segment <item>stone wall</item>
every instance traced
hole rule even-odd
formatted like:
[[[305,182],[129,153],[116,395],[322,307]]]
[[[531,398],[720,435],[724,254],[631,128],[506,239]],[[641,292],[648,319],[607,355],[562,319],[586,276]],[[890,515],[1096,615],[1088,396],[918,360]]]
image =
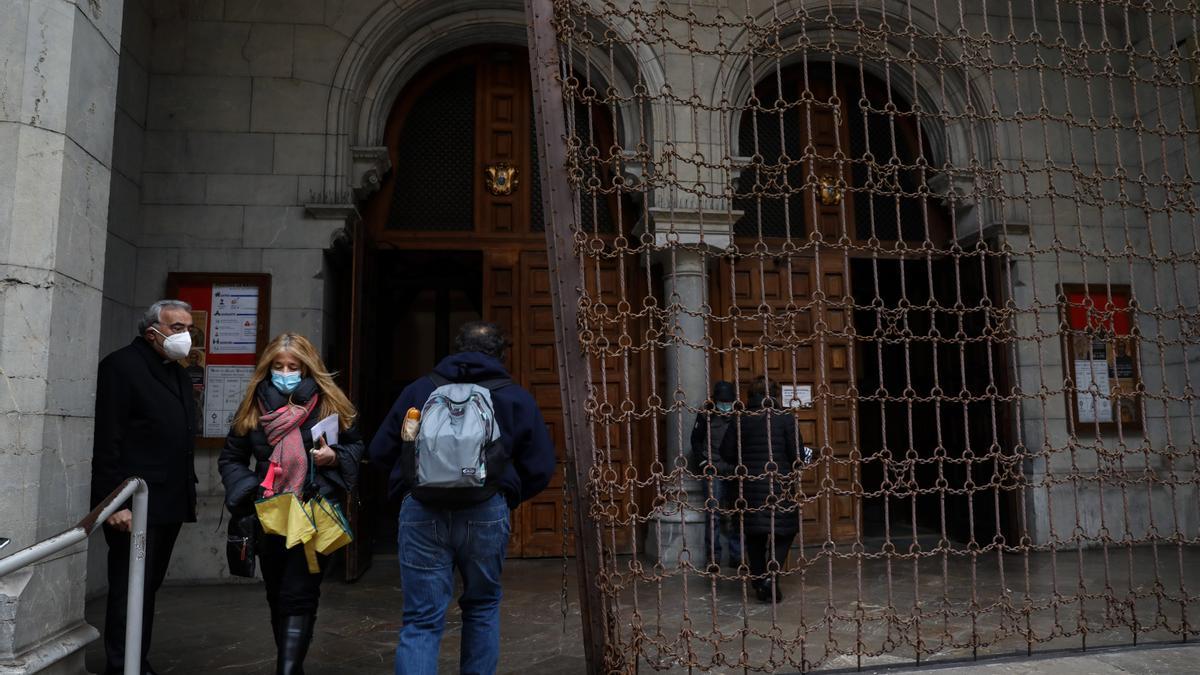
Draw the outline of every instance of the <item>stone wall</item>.
[[[141,220],[141,166],[144,141],[150,49],[152,26],[149,11],[144,0],[125,0],[120,47],[120,70],[118,78],[113,153],[104,272],[103,303],[98,341],[100,357],[128,344],[136,333],[136,326],[142,310],[135,302],[138,234]],[[88,597],[106,592],[105,559],[106,549],[101,532],[92,537],[88,553]]]
[[[0,28],[0,331],[0,474],[5,477],[0,497],[4,534],[20,547],[51,536],[74,524],[88,510],[95,381],[107,242],[106,228],[114,152],[114,122],[123,4],[115,0],[19,0],[5,3]],[[0,580],[0,672],[83,672],[82,646],[97,634],[83,622],[86,550],[79,546]]]
[[[117,130],[120,139],[110,233],[102,353],[122,344],[137,310],[161,296],[168,272],[269,272],[274,277],[270,331],[299,330],[325,346],[333,301],[323,254],[351,209],[345,207],[358,183],[360,151],[382,144],[383,125],[398,89],[425,63],[454,48],[478,42],[523,40],[522,3],[506,0],[482,6],[468,1],[392,3],[379,0],[265,0],[251,3],[215,0],[161,0],[137,6],[136,30],[124,49]],[[962,203],[959,226],[964,236],[997,227],[1019,250],[1029,239],[1041,243],[1058,227],[1076,231],[1088,243],[1123,235],[1127,223],[1145,239],[1151,236],[1145,213],[1084,210],[1066,202],[1034,199],[1027,209],[1024,201]],[[1089,90],[1081,81],[1039,80],[1033,73],[1003,82],[976,77],[944,83],[928,72],[912,77],[895,71],[892,82],[919,88],[909,93],[960,110],[967,100],[1008,111],[1040,101],[1042,86],[1052,90],[1056,106],[1066,99],[1096,115],[1132,118],[1135,96]],[[653,92],[667,80],[678,92],[689,89],[695,67],[703,99],[715,105],[725,95],[745,96],[756,77],[749,65],[669,52],[661,54],[615,54],[618,87],[628,94],[637,69]],[[185,529],[170,578],[193,580],[222,578],[219,545],[220,489],[213,452],[199,454],[202,523]],[[714,115],[691,115],[657,108],[642,116],[633,110],[621,111],[627,137],[661,142],[669,125],[679,156],[689,156],[688,139],[695,138],[696,149],[714,157],[727,151],[712,142],[737,122]],[[1021,146],[1016,125],[954,125],[932,130],[942,162],[1018,162]],[[1065,407],[1061,399],[1023,405],[1018,436],[1027,447],[1066,443]],[[1045,157],[1112,172],[1116,146],[1131,147],[1129,137],[1094,152],[1087,134],[1056,134]],[[1019,294],[1036,287],[1040,299],[1051,297],[1055,283],[1080,279],[1085,268],[1038,259],[1017,261],[1012,274]],[[1057,343],[1044,342],[1017,352],[1017,379],[1027,391],[1059,379],[1062,365]],[[1014,5],[1001,16],[961,15],[969,31],[1008,30],[1048,34],[1057,24]],[[907,18],[909,3],[876,3],[827,2],[851,22],[857,10]],[[1029,494],[1027,507],[1035,540],[1046,541],[1051,529],[1045,494]],[[1166,442],[1166,429],[1183,423],[1188,411],[1173,410],[1150,419],[1148,440],[1157,446]],[[1064,20],[1061,26],[1067,41],[1100,33],[1100,24]],[[721,205],[672,204],[666,192],[653,198],[656,208],[717,208]],[[1047,310],[1018,327],[1024,332],[1057,319]],[[941,14],[943,35],[955,35],[959,15]],[[681,172],[679,180],[718,183],[724,177]],[[1025,152],[1041,155],[1040,139],[1027,127]],[[746,12],[767,17],[773,3],[753,0]],[[911,13],[924,30],[936,29],[929,11]],[[1142,364],[1148,379],[1170,371],[1151,362]],[[694,5],[700,18],[714,16],[713,2]],[[1135,267],[1133,277],[1152,280],[1154,271]],[[1030,464],[1027,475],[1036,480],[1046,468]],[[1094,456],[1080,465],[1084,472],[1097,468]],[[710,47],[716,36],[696,36]],[[1007,187],[1013,195],[1025,188],[1015,183]],[[1130,280],[1126,269],[1112,281]],[[308,209],[312,202],[335,208]]]
[[[106,286],[101,355],[128,343],[141,310],[163,296],[169,272],[267,273],[272,275],[270,335],[289,330],[305,334],[323,351],[329,318],[324,252],[344,221],[315,218],[306,213],[305,204],[322,201],[323,137],[328,82],[347,38],[324,24],[324,2],[227,2],[157,1],[132,8],[126,26],[133,32],[123,46],[117,130],[119,147],[109,239],[115,252],[107,261],[112,273]],[[175,581],[226,580],[221,519],[223,491],[216,468],[217,450],[198,450],[199,523],[183,528],[168,579]],[[92,594],[103,589],[103,544],[94,547],[89,585]]]

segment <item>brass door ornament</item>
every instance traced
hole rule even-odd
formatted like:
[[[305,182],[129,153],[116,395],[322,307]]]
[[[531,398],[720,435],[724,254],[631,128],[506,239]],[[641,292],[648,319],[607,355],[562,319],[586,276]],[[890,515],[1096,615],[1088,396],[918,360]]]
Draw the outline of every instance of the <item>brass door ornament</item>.
[[[519,181],[517,168],[505,162],[499,162],[486,167],[484,173],[486,187],[493,196],[507,196],[513,193]]]
[[[843,189],[837,185],[836,179],[832,175],[826,174],[819,179],[819,192],[820,200],[823,205],[830,206],[840,204],[843,198]]]

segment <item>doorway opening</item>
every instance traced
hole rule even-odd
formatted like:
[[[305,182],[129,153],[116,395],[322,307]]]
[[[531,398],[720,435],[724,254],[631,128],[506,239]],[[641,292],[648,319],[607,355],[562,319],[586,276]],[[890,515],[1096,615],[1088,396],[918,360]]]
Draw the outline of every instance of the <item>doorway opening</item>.
[[[855,303],[854,327],[857,338],[857,381],[860,394],[858,429],[862,457],[863,537],[874,541],[920,542],[923,549],[935,545],[944,536],[951,541],[991,543],[995,536],[1012,534],[1011,492],[994,488],[1011,480],[1011,466],[995,458],[1002,448],[1011,448],[1008,409],[986,398],[987,390],[1004,389],[1008,380],[1003,345],[1003,328],[989,309],[997,306],[994,276],[987,273],[989,261],[966,257],[923,260],[861,259],[851,262]],[[961,312],[952,309],[959,302],[966,309]]]
[[[454,351],[454,339],[462,324],[483,319],[483,253],[478,251],[372,249],[367,252],[364,306],[370,309],[364,313],[361,329],[364,368],[362,372],[362,427],[377,430],[404,388],[429,372],[442,359]],[[380,485],[370,492],[385,497],[370,507],[375,514],[373,532],[374,550],[377,554],[395,551],[397,522],[395,506],[386,503],[386,485]],[[377,475],[376,480],[386,481],[386,477]]]

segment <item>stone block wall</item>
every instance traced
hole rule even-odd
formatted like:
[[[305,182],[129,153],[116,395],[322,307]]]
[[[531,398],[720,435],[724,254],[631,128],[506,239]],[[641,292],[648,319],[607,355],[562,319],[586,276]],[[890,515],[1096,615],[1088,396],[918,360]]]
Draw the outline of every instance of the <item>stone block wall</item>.
[[[108,250],[102,354],[121,344],[136,312],[161,296],[168,272],[270,272],[273,277],[271,333],[294,329],[324,346],[333,304],[322,253],[344,221],[314,219],[305,204],[343,200],[351,188],[349,147],[378,145],[393,89],[378,73],[413,74],[395,59],[422,59],[420,46],[508,39],[512,27],[501,27],[504,12],[520,12],[522,3],[416,2],[401,6],[379,0],[234,2],[230,0],[157,0],[136,6],[122,55]],[[971,234],[995,225],[1024,230],[1040,245],[1063,227],[1089,247],[1130,235],[1142,246],[1165,231],[1138,212],[1080,207],[1061,200],[1037,199],[965,208],[960,231]],[[1118,146],[1127,167],[1137,140],[1124,136],[1093,151],[1090,135],[1075,131],[1051,134],[1046,148],[1040,132],[1000,123],[988,129],[947,128],[943,150],[952,162],[1017,163],[1022,155],[1113,171]],[[973,74],[961,94],[1008,113],[1036,104],[1048,90],[1057,106],[1066,99],[1078,113],[1127,118],[1156,114],[1133,95],[1116,95],[1074,79],[1024,77],[992,79]],[[689,95],[694,68],[703,99],[711,105],[752,85],[736,64],[669,50],[620,67],[640,69],[652,90],[669,80],[676,94]],[[633,109],[622,113],[628,132],[660,144],[669,128],[679,157],[696,150],[713,159],[727,152],[720,135],[737,121],[655,107],[644,121]],[[202,484],[201,525],[187,528],[179,550],[201,552],[172,569],[172,579],[220,579],[217,523],[220,492],[211,454],[197,457]],[[1018,435],[1027,446],[1065,442],[1065,410],[1059,401],[1024,407]],[[1054,284],[1083,276],[1083,265],[1020,260],[1012,269],[1021,294],[1036,286],[1039,298],[1052,297]],[[970,31],[994,30],[1052,33],[1060,24],[1013,5],[990,17],[968,11],[961,19]],[[1017,377],[1027,390],[1057,377],[1062,365],[1056,344],[1022,348],[1017,355]],[[1081,24],[1065,18],[1060,26],[1066,41],[1101,35],[1101,25],[1086,17]],[[1187,411],[1170,411],[1149,422],[1149,441],[1159,444]],[[1039,542],[1048,530],[1048,512],[1033,495],[1028,502]],[[961,16],[943,13],[942,33],[954,36]],[[684,166],[678,176],[717,185],[723,176],[690,174]],[[698,2],[694,9],[702,19],[714,17],[718,3]],[[746,12],[766,17],[773,3],[753,0]],[[892,2],[885,14],[907,18],[910,3]],[[1147,377],[1165,377],[1170,368],[1154,370],[1155,362],[1141,364]],[[933,80],[923,82],[934,102],[944,101]],[[1031,192],[1046,192],[1046,180],[1032,174]],[[656,207],[670,208],[670,194],[655,195]],[[1036,317],[1045,326],[1057,322],[1051,311]],[[853,13],[853,3],[833,3],[835,11]],[[476,27],[457,33],[455,16]],[[880,4],[858,3],[863,11],[883,11]],[[1017,59],[1030,62],[1035,53],[1024,47]],[[1140,284],[1148,270],[1135,268],[1133,283]],[[929,12],[912,13],[928,29]],[[698,35],[700,43],[711,47],[717,37]],[[1016,182],[1006,187],[1012,195],[1026,188]],[[1033,329],[1032,316],[1019,329]]]
[[[5,476],[0,498],[5,532],[20,547],[66,530],[88,511],[95,380],[108,240],[107,221],[115,160],[122,156],[114,147],[118,72],[122,39],[122,2],[110,1],[20,0],[5,3],[0,31],[0,369],[0,476]],[[79,546],[0,580],[0,672],[83,672],[82,648],[97,632],[82,621],[87,549]]]
[[[334,70],[349,39],[345,33],[379,2],[235,2],[179,0],[156,0],[144,3],[131,1],[126,21],[127,40],[122,45],[113,202],[110,211],[108,268],[100,356],[128,343],[141,310],[164,295],[167,276],[170,272],[267,273],[272,275],[270,335],[289,330],[305,334],[324,352],[332,306],[323,253],[345,222],[313,218],[304,205],[324,199],[326,107]],[[168,579],[175,581],[226,580],[222,531],[218,531],[223,493],[216,467],[217,450],[198,451],[199,523],[183,529]],[[103,544],[93,546],[89,593],[103,593]]]

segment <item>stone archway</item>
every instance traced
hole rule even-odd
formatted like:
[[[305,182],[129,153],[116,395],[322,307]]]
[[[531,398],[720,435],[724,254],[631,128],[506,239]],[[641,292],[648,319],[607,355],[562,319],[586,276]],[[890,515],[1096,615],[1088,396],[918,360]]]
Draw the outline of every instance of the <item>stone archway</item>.
[[[325,162],[322,192],[316,200],[326,205],[352,205],[378,188],[378,180],[389,168],[383,144],[388,118],[397,97],[410,81],[428,65],[457,50],[479,44],[526,45],[528,27],[522,0],[506,0],[473,9],[431,0],[415,0],[403,3],[386,3],[360,24],[338,62],[327,104]],[[664,79],[658,59],[650,53],[632,54],[612,54],[613,70],[602,75],[628,98],[639,85],[649,89],[659,87]],[[619,114],[627,137],[651,136],[660,116],[655,110],[637,110],[631,105]],[[316,215],[348,216],[351,209],[313,207],[309,210]],[[608,63],[610,55],[580,54],[580,59]],[[613,27],[622,34],[628,27]]]

